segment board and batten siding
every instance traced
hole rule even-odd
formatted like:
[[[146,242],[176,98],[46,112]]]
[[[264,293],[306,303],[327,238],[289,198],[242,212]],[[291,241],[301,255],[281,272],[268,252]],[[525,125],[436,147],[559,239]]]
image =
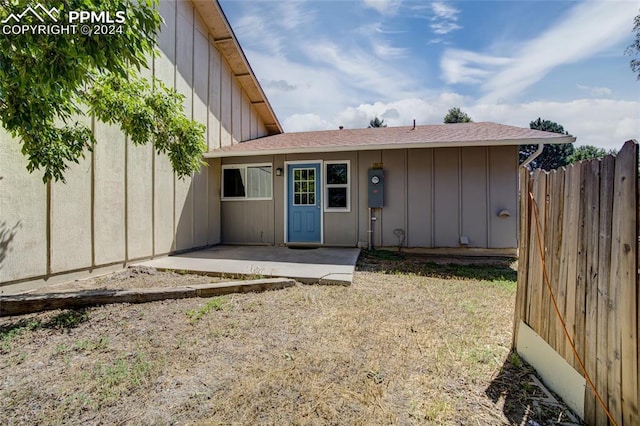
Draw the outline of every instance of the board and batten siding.
[[[371,151],[359,153],[360,185],[367,185],[366,170],[376,163],[382,162],[385,175],[385,204],[383,208],[374,210],[374,245],[390,247],[399,245],[399,239],[394,232],[397,228],[406,232],[403,246],[422,248],[461,248],[460,237],[465,235],[469,240],[468,248],[505,249],[515,249],[517,245],[517,211],[518,205],[517,146],[497,147],[472,147]],[[365,189],[360,194],[359,230],[358,239],[361,243],[367,240],[368,213]],[[509,212],[510,216],[498,216],[503,209]]]
[[[18,291],[122,266],[128,262],[220,242],[220,160],[208,160],[209,166],[196,175],[182,180],[175,177],[167,157],[155,154],[151,146],[136,146],[117,128],[86,117],[79,117],[94,130],[97,141],[94,151],[65,173],[66,183],[43,184],[40,172],[28,173],[25,158],[20,152],[20,145],[5,132],[0,130],[0,291]],[[210,149],[266,135],[266,127],[210,36],[206,26],[190,2],[163,1],[157,6],[165,22],[159,35],[160,53],[141,74],[147,77],[155,76],[185,96],[184,107],[188,117],[206,125],[206,141]]]
[[[383,163],[385,177],[383,209],[374,209],[374,247],[395,247],[400,242],[394,231],[401,228],[405,233],[404,247],[429,248],[461,248],[460,237],[464,235],[469,239],[468,248],[489,249],[515,249],[517,245],[517,211],[518,205],[517,146],[500,147],[481,147],[381,150],[277,155],[223,158],[222,165],[238,164],[269,163],[284,170],[286,161],[345,160],[350,161],[350,178],[351,208],[349,212],[323,212],[324,245],[353,246],[366,244],[368,227],[367,172],[375,163]],[[244,244],[284,244],[285,200],[284,177],[273,174],[273,198],[269,200],[226,200],[221,202],[222,228],[222,242]],[[510,216],[498,216],[502,210],[508,211]]]

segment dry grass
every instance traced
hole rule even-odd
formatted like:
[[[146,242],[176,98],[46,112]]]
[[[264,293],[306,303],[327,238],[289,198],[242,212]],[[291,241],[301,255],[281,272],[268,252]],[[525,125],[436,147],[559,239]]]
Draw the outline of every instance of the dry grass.
[[[531,370],[508,363],[515,282],[504,280],[482,281],[465,278],[433,278],[418,266],[424,262],[416,261],[410,274],[399,269],[392,273],[357,271],[353,287],[303,286],[273,292],[159,302],[142,305],[112,305],[81,311],[58,311],[0,320],[0,411],[8,424],[100,424],[498,424],[519,423],[536,414],[525,415],[528,405],[526,379]],[[370,258],[365,269],[374,270],[384,263]],[[175,276],[177,286],[185,276]]]

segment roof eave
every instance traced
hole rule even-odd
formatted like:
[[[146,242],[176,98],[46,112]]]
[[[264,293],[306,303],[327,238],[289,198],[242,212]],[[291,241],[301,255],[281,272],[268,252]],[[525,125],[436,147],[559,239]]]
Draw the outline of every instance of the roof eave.
[[[210,151],[204,154],[204,158],[248,157],[249,156],[272,155],[307,153],[336,152],[361,151],[424,148],[470,147],[487,146],[508,146],[538,144],[556,144],[571,143],[575,142],[576,138],[572,136],[561,136],[563,137],[546,138],[524,139],[482,140],[455,142],[412,143],[396,144],[349,145],[308,147],[292,147],[257,149],[244,151]]]
[[[268,134],[271,135],[283,133],[283,129],[276,115],[254,73],[224,13],[217,0],[190,0],[203,19],[208,29],[210,38],[218,50],[228,63],[234,78],[245,90],[249,99],[263,121]]]

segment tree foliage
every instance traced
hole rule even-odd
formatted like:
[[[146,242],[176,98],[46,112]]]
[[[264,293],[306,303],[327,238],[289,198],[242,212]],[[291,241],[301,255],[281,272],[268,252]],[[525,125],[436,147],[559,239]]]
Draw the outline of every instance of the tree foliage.
[[[637,74],[637,77],[640,81],[640,13],[634,19],[634,25],[632,30],[635,34],[635,38],[633,42],[629,45],[625,51],[625,53],[633,57],[630,62],[630,66],[633,72]]]
[[[201,154],[207,149],[204,139],[205,126],[187,119],[183,114],[176,114],[183,106],[184,96],[166,87],[160,80],[154,79],[154,87],[145,79],[134,77],[125,80],[113,74],[109,74],[98,78],[91,89],[81,96],[89,106],[89,112],[101,121],[111,124],[119,123],[123,132],[136,144],[153,143],[156,152],[168,155],[174,171],[179,176],[186,176],[199,169],[203,163]]]
[[[95,143],[95,137],[87,125],[78,121],[78,117],[89,111],[102,121],[118,124],[136,143],[153,142],[157,151],[168,153],[177,174],[183,176],[199,168],[202,151],[195,155],[196,147],[202,148],[204,144],[202,127],[183,117],[179,94],[160,85],[156,91],[149,82],[137,77],[136,71],[147,65],[147,60],[154,52],[156,36],[160,29],[162,19],[151,0],[66,0],[46,2],[48,8],[55,8],[59,11],[57,24],[68,25],[69,11],[108,12],[113,16],[119,11],[126,11],[126,21],[121,25],[122,31],[112,34],[84,35],[80,32],[65,34],[34,34],[27,32],[0,37],[0,120],[3,126],[12,136],[20,139],[23,154],[28,158],[27,169],[31,172],[42,169],[44,182],[54,179],[64,181],[64,173],[70,163],[77,163]],[[12,14],[19,14],[31,3],[23,0],[16,2],[2,2],[0,6],[0,21]],[[20,24],[36,24],[41,23],[33,16],[25,13]],[[174,109],[162,109],[163,104]],[[194,142],[200,134],[200,144]]]
[[[574,148],[572,144],[546,144],[541,154],[528,165],[533,169],[541,168],[548,171],[560,167],[565,166],[570,163],[569,159],[574,152]],[[539,118],[529,123],[531,129],[557,133],[565,135],[570,134],[558,123]],[[519,150],[519,164],[521,164],[538,149],[538,145],[520,145]]]
[[[462,123],[473,122],[469,115],[464,112],[458,107],[455,107],[448,110],[448,112],[444,118],[444,123],[450,124],[451,123]]]
[[[604,149],[589,145],[582,146],[574,147],[574,152],[568,159],[569,164],[571,164],[579,161],[595,159],[596,158],[601,158],[607,155],[613,154],[613,155],[617,154],[617,150],[613,149],[608,151]]]
[[[376,116],[374,119],[370,120],[370,122],[368,128],[378,128],[387,127],[387,124],[384,123],[384,119],[380,119]]]

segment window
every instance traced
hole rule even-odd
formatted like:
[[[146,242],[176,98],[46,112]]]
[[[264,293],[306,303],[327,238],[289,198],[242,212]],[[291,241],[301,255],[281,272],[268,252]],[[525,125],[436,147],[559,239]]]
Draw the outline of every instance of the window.
[[[293,168],[293,185],[294,200],[293,205],[315,205],[315,176],[316,168]]]
[[[272,199],[272,168],[271,164],[252,164],[250,165],[244,165],[222,166],[222,200],[241,199]]]
[[[325,164],[325,170],[326,206],[325,211],[350,211],[350,199],[349,176],[349,161],[327,161]]]

